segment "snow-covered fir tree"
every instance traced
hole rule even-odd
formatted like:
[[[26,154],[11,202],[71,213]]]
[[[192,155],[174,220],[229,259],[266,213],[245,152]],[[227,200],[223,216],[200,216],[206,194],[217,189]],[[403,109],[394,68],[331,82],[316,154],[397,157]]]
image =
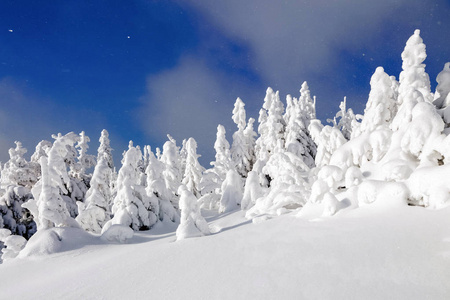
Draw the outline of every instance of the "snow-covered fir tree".
[[[140,179],[139,161],[142,160],[142,153],[136,146],[135,148],[130,140],[128,151],[125,153],[122,166],[118,173],[117,186],[117,194],[114,199],[114,203],[112,208],[113,218],[107,222],[101,232],[106,231],[111,225],[118,224],[131,227],[134,231],[141,230],[146,230],[150,228],[157,222],[159,214],[159,205],[156,198],[148,197],[145,190],[145,187],[140,184]]]
[[[173,207],[178,208],[178,196],[177,192],[182,180],[181,165],[181,160],[178,147],[177,148],[176,142],[169,134],[168,136],[169,140],[163,145],[163,152],[161,156],[161,160],[165,165],[165,169],[163,172],[163,176],[166,186],[171,193],[171,197],[170,201],[175,206]]]
[[[162,175],[165,169],[165,165],[157,159],[149,147],[148,150],[148,163],[146,171],[147,177],[147,183],[146,192],[149,197],[155,197],[158,199],[159,207],[159,220],[163,221],[165,220],[169,220],[173,222],[179,222],[179,217],[178,213],[173,206],[170,201],[172,194],[167,188],[164,180]]]
[[[244,131],[246,126],[246,112],[244,107],[245,105],[241,99],[237,98],[234,106],[232,118],[238,129],[233,135],[233,141],[231,149],[231,155],[233,164],[237,172],[244,178],[248,175],[247,174],[251,169],[251,154],[248,152],[247,141]]]
[[[190,192],[194,194],[198,199],[200,196],[200,183],[204,169],[198,161],[199,156],[196,150],[198,146],[194,138],[189,138],[186,143],[185,147],[186,151],[186,164],[185,171],[182,182]]]
[[[412,120],[412,111],[415,105],[420,102],[431,102],[433,99],[430,89],[430,82],[428,74],[425,71],[425,65],[423,63],[427,56],[426,53],[426,47],[420,35],[420,30],[416,30],[412,36],[408,40],[402,54],[402,71],[399,76],[398,101],[399,106],[398,111],[391,125],[394,131],[399,129],[403,126],[406,126]]]
[[[78,202],[79,214],[76,219],[83,229],[96,233],[100,233],[102,228],[107,221],[109,221],[111,213],[111,204],[112,200],[110,182],[111,175],[112,171],[104,156],[100,156],[100,159],[95,167],[93,175],[90,183],[90,187],[86,194],[86,199],[84,203]]]
[[[371,132],[380,127],[388,127],[392,121],[397,112],[397,106],[396,91],[393,89],[392,80],[382,67],[378,67],[372,76],[370,81],[371,89],[364,113],[364,117],[361,123],[360,132]]]
[[[33,187],[32,192],[34,198],[22,205],[32,213],[38,229],[47,229],[53,227],[76,226],[76,221],[72,218],[68,209],[72,204],[68,198],[63,199],[62,195],[69,194],[70,181],[65,160],[73,146],[78,140],[78,136],[72,132],[63,136],[60,134],[51,136],[55,139],[52,147],[48,152],[48,157],[42,156],[40,160],[42,176],[38,183]]]
[[[210,234],[210,230],[208,225],[206,221],[202,216],[197,202],[197,198],[183,185],[179,186],[178,194],[180,195],[180,199],[179,204],[180,204],[181,216],[180,223],[176,231],[176,236],[177,240],[182,240],[187,238],[198,237]]]

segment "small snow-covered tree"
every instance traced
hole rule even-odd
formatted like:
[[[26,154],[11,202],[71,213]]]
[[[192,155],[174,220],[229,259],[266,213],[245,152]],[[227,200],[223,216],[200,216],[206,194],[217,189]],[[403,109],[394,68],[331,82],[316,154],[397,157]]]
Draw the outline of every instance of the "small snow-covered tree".
[[[206,221],[202,216],[197,202],[197,198],[183,185],[181,185],[178,190],[178,194],[180,194],[180,205],[181,215],[180,224],[177,229],[176,232],[177,241],[180,240],[193,237],[198,237],[211,234],[210,233],[209,227]]]
[[[197,145],[195,139],[189,138],[187,142],[185,147],[187,155],[186,160],[186,166],[184,175],[182,183],[186,186],[189,191],[194,194],[197,198],[200,197],[200,183],[204,169],[197,160],[201,156],[196,153]]]
[[[142,160],[142,153],[138,148],[134,147],[132,141],[130,141],[128,150],[125,154],[123,160],[123,165],[119,171],[117,183],[117,192],[112,209],[114,217],[106,223],[102,231],[103,232],[113,225],[118,224],[131,227],[134,231],[141,230],[146,230],[152,227],[157,221],[159,213],[159,207],[156,200],[147,196],[144,186],[140,185],[140,178],[139,161]]]
[[[258,174],[254,171],[250,171],[246,180],[245,185],[243,196],[241,203],[241,208],[242,210],[246,210],[250,208],[255,204],[257,199],[263,196],[264,192],[261,186],[260,186]]]
[[[234,170],[229,170],[227,173],[226,178],[222,185],[222,195],[220,200],[219,213],[229,212],[239,207],[240,203],[242,199],[242,185],[240,177],[238,173]]]
[[[340,110],[333,119],[328,119],[327,121],[333,124],[333,126],[339,129],[346,140],[350,140],[352,135],[352,129],[357,121],[357,116],[354,114],[352,109],[350,107],[347,111],[346,97],[343,98],[345,99],[341,102],[339,106]]]
[[[320,167],[329,164],[332,154],[341,146],[347,142],[341,131],[335,127],[328,126],[323,126],[320,121],[316,119],[311,121],[309,128],[309,132],[317,145],[317,153],[315,159],[315,166]]]

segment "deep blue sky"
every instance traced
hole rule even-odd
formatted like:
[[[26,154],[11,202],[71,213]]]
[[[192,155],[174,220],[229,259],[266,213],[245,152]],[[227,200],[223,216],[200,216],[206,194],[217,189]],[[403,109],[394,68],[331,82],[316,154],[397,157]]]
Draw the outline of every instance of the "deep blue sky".
[[[358,0],[336,1],[323,0],[309,1],[234,0],[222,1],[36,1],[4,0],[0,2],[0,161],[8,158],[7,152],[15,140],[21,140],[31,155],[36,144],[43,139],[51,140],[52,133],[84,130],[91,139],[91,154],[96,153],[100,131],[104,128],[109,131],[117,162],[131,138],[136,144],[161,147],[169,132],[181,144],[181,139],[193,136],[198,142],[204,166],[214,157],[213,147],[217,124],[225,125],[229,139],[235,129],[230,117],[235,99],[240,96],[246,104],[247,116],[256,118],[268,85],[280,91],[283,101],[287,93],[297,97],[302,81],[308,81],[312,94],[317,95],[318,116],[323,120],[334,115],[342,98],[347,95],[349,107],[362,114],[369,91],[369,79],[377,66],[383,66],[388,74],[398,77],[401,70],[401,53],[408,38],[418,27],[427,47],[427,69],[434,89],[436,76],[450,58],[450,1],[362,1]]]

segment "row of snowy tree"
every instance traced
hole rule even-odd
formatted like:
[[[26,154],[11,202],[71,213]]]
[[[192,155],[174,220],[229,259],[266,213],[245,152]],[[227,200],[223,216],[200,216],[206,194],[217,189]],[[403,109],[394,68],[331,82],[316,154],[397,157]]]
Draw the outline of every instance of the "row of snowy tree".
[[[221,213],[240,208],[245,210],[248,218],[267,218],[310,205],[321,205],[324,215],[332,215],[338,211],[342,192],[350,191],[356,195],[352,203],[354,207],[375,201],[385,188],[406,203],[436,208],[448,205],[450,186],[441,180],[433,181],[431,174],[449,174],[450,140],[447,136],[450,123],[450,62],[437,77],[438,84],[434,95],[431,90],[429,77],[425,70],[426,51],[418,29],[408,41],[402,54],[403,65],[399,80],[385,73],[382,67],[377,68],[370,81],[371,89],[363,117],[346,108],[345,97],[336,116],[325,126],[316,117],[315,106],[316,98],[312,97],[306,82],[302,84],[299,97],[287,96],[285,106],[277,93],[268,87],[259,115],[257,133],[254,129],[254,118],[247,119],[244,102],[238,97],[231,116],[238,129],[233,133],[231,147],[226,138],[225,128],[219,124],[214,148],[217,155],[207,170],[199,164],[196,141],[192,138],[183,141],[180,148],[171,136],[161,149],[135,146],[130,142],[128,150],[123,155],[121,168],[116,173],[107,131],[102,132],[97,157],[87,154],[89,138],[83,133],[53,136],[54,142],[41,141],[28,162],[24,157],[26,151],[19,142],[9,151],[10,159],[1,168],[0,187],[0,239],[12,241],[10,249],[23,247],[25,240],[17,237],[30,238],[36,231],[54,227],[79,226],[90,232],[103,233],[122,226],[135,230],[147,230],[160,221],[180,223],[177,233],[178,238],[208,234],[208,226],[201,216],[200,209],[216,209]],[[364,170],[377,170],[370,175]],[[93,174],[86,172],[94,166]]]

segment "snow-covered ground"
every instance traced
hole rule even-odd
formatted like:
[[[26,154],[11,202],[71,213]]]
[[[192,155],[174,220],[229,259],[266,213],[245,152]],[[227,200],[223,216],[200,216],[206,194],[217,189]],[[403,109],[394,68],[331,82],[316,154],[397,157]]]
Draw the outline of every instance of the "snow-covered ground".
[[[256,299],[447,299],[450,294],[450,208],[439,210],[428,210],[421,207],[402,206],[386,209],[371,204],[357,209],[343,210],[333,217],[317,218],[310,214],[299,216],[295,212],[265,221],[252,223],[244,218],[244,213],[239,211],[217,216],[213,211],[204,211],[213,235],[174,242],[176,226],[169,223],[159,223],[150,231],[136,233],[134,237],[125,244],[107,244],[96,237],[77,229],[70,228],[62,235],[61,250],[56,254],[13,259],[0,265],[1,299]]]

